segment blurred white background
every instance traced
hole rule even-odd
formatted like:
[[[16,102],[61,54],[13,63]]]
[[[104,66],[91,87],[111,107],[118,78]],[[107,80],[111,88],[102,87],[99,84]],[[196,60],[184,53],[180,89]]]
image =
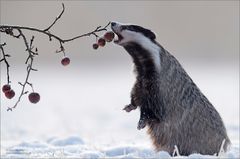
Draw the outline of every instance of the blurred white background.
[[[64,45],[67,53],[71,60],[71,64],[64,68],[60,63],[62,55],[53,53],[59,48],[58,41],[49,42],[47,37],[36,33],[34,45],[38,47],[39,55],[34,62],[34,67],[40,71],[31,73],[30,82],[33,83],[35,91],[39,92],[41,96],[41,101],[35,105],[29,103],[27,97],[23,98],[16,109],[12,112],[6,112],[7,107],[12,106],[16,100],[8,100],[1,94],[1,146],[5,147],[19,141],[45,139],[55,136],[79,135],[87,142],[92,144],[133,143],[151,145],[145,130],[137,131],[137,125],[139,114],[138,109],[128,114],[121,109],[130,102],[130,92],[135,79],[132,70],[132,63],[131,59],[124,49],[110,42],[103,48],[94,51],[91,46],[95,41],[95,37],[86,37]],[[99,25],[105,26],[110,20],[126,23],[134,23],[150,29],[157,34],[157,41],[177,58],[195,82],[213,104],[221,115],[225,123],[231,139],[234,144],[239,144],[239,9],[239,1],[150,1],[122,1],[64,1],[66,11],[56,25],[52,28],[51,32],[63,38],[68,38],[94,30]],[[50,24],[61,11],[61,1],[0,1],[0,24],[28,26],[44,29]],[[1,34],[1,43],[8,42],[5,51],[13,56],[9,58],[12,86],[18,96],[21,87],[16,83],[25,79],[26,72],[24,62],[27,56],[22,40],[14,39]],[[1,86],[6,83],[6,76],[5,65],[1,64]],[[32,32],[25,32],[31,39]]]

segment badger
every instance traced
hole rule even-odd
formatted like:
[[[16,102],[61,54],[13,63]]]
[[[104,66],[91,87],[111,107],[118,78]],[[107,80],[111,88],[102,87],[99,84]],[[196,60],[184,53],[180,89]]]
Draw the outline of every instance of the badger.
[[[127,25],[116,22],[111,22],[111,28],[117,36],[117,39],[113,41],[124,48],[132,58],[134,65],[134,71],[136,75],[136,81],[131,92],[131,103],[123,108],[127,113],[139,107],[140,111],[140,118],[138,122],[137,129],[142,129],[147,127],[147,131],[151,138],[156,151],[166,151],[172,154],[176,145],[181,155],[188,155],[194,153],[198,153],[208,155],[218,154],[221,147],[226,152],[231,142],[230,142],[223,122],[218,112],[196,85],[191,78],[186,72],[176,58],[172,55],[157,42],[155,34],[150,30],[137,25]]]

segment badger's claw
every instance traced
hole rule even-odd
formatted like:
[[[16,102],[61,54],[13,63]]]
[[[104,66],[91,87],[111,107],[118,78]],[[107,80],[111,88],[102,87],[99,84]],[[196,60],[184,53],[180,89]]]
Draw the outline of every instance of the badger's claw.
[[[131,104],[127,105],[122,109],[125,110],[127,112],[129,112],[137,108],[138,107]]]
[[[137,129],[140,130],[144,128],[145,128],[146,124],[146,120],[142,119],[140,119],[138,123]]]

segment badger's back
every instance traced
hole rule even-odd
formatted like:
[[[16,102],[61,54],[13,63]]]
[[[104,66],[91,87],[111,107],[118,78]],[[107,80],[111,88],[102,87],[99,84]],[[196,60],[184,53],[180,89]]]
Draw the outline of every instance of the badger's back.
[[[175,144],[179,149],[181,155],[188,155],[195,152],[198,153],[211,155],[219,152],[223,140],[225,139],[224,151],[230,143],[224,124],[219,114],[213,106],[201,92],[184,70],[177,60],[173,56],[163,49],[162,49],[160,56],[161,66],[159,79],[156,82],[152,81],[153,87],[160,89],[158,97],[161,97],[162,105],[151,105],[153,111],[158,107],[164,107],[165,112],[163,116],[159,114],[163,120],[159,122],[149,122],[148,127],[148,131],[157,150],[165,150],[171,153],[174,149]],[[158,115],[156,111],[154,115]]]

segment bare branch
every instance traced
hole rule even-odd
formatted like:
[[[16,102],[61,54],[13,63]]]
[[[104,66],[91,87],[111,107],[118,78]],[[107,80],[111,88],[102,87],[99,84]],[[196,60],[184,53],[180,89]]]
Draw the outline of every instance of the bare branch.
[[[35,28],[29,27],[16,26],[4,25],[0,25],[0,32],[5,32],[6,34],[6,29],[8,28],[24,30],[28,30],[38,32],[46,35],[50,37],[50,38],[54,38],[60,42],[63,43],[69,42],[74,40],[80,38],[87,36],[94,35],[96,36],[96,33],[103,31],[104,31],[108,30],[106,28],[109,26],[110,22],[104,27],[102,29],[101,26],[96,28],[96,29],[92,31],[75,37],[67,39],[63,39],[55,35],[50,33],[50,32]]]
[[[93,35],[97,37],[99,36],[95,33],[103,31],[107,31],[106,27],[107,28],[110,24],[110,21],[105,27],[101,28],[101,26],[98,27],[94,30],[92,32],[86,33],[82,35],[81,35],[68,39],[62,41],[66,42],[73,41],[73,40],[86,36],[88,36]]]
[[[32,68],[34,59],[34,54],[32,54],[32,49],[33,49],[32,45],[33,43],[34,37],[33,35],[30,41],[30,44],[28,44],[26,37],[20,29],[18,29],[19,33],[19,35],[23,38],[25,46],[26,46],[26,50],[28,53],[28,57],[26,63],[27,65],[28,63],[27,69],[27,73],[24,83],[20,83],[19,81],[19,83],[22,87],[22,89],[17,101],[13,107],[8,107],[7,111],[12,111],[12,109],[16,108],[19,102],[20,102],[23,95],[27,94],[25,90],[25,88],[27,84],[31,86],[32,88],[32,84],[31,84],[28,82],[30,74],[32,70],[36,70]]]
[[[59,15],[57,18],[56,16],[56,18],[52,24],[47,28],[42,31],[46,31],[45,32],[49,30],[50,30],[51,27],[60,19],[63,14],[65,10],[65,7],[63,2],[62,5],[62,11]]]
[[[27,65],[26,69],[27,73],[24,82],[18,82],[21,87],[22,87],[21,92],[14,106],[12,107],[8,107],[7,111],[12,110],[17,107],[18,103],[21,101],[22,97],[28,93],[29,92],[25,90],[27,85],[31,87],[31,88],[34,93],[33,85],[29,81],[29,79],[31,71],[37,71],[37,69],[33,68],[33,64],[34,58],[37,54],[38,56],[38,51],[37,47],[34,47],[33,42],[35,38],[35,35],[34,37],[33,35],[28,44],[28,42],[27,37],[24,35],[23,30],[40,33],[40,34],[45,35],[49,38],[49,41],[53,41],[51,40],[54,39],[58,41],[60,46],[60,50],[57,50],[56,53],[63,53],[65,57],[65,49],[63,45],[63,44],[80,38],[90,36],[92,35],[95,36],[97,40],[99,36],[96,34],[102,31],[107,31],[107,27],[110,25],[110,21],[105,27],[99,26],[95,29],[94,30],[87,33],[70,38],[66,39],[61,38],[57,35],[53,34],[49,31],[57,22],[62,16],[65,10],[65,6],[62,2],[62,10],[61,12],[51,24],[45,29],[40,29],[32,27],[21,26],[15,25],[0,25],[0,33],[4,33],[12,37],[17,38],[22,38],[28,54],[25,63]],[[9,68],[10,66],[6,58],[11,56],[7,54],[6,55],[3,48],[6,44],[5,42],[4,44],[0,44],[0,49],[2,53],[3,57],[0,61],[1,62],[5,62],[7,70],[7,80],[8,84],[10,83],[9,76]]]
[[[4,46],[7,44],[5,43],[1,44],[0,45],[0,49],[2,53],[3,58],[2,58],[0,62],[4,61],[6,65],[6,68],[7,72],[6,70],[7,74],[7,83],[9,84],[10,83],[9,68],[10,66],[6,58],[11,56],[6,54],[5,53],[3,47]]]

